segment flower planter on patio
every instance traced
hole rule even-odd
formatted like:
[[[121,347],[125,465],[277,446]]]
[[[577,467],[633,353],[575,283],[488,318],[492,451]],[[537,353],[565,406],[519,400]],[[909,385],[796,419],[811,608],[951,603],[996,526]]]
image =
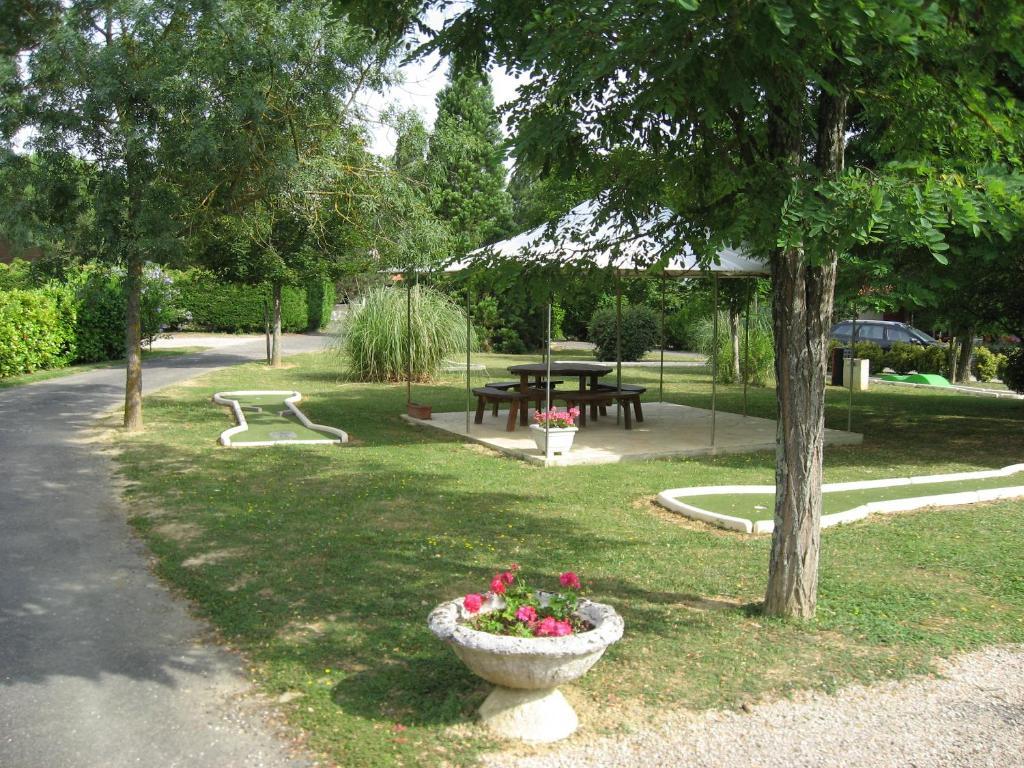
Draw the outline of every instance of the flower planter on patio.
[[[578,428],[574,426],[570,427],[551,427],[546,430],[542,424],[530,424],[531,434],[539,451],[546,454],[547,440],[551,440],[551,454],[564,454],[570,451]]]

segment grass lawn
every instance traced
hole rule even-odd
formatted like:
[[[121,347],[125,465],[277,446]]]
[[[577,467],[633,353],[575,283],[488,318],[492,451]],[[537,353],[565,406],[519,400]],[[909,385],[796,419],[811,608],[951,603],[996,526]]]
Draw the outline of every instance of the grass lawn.
[[[15,387],[38,382],[101,369],[118,367],[126,365],[126,360],[124,360],[79,364],[57,369],[48,369],[6,378],[0,378],[0,389]],[[143,360],[184,355],[202,351],[208,347],[195,346],[168,349],[142,350]]]
[[[764,592],[770,540],[720,531],[658,509],[651,500],[662,489],[694,485],[771,483],[774,453],[542,469],[403,421],[405,386],[356,384],[338,380],[337,364],[326,354],[291,358],[296,367],[277,371],[255,364],[224,370],[146,398],[146,433],[118,438],[133,523],[156,555],[158,572],[188,596],[228,642],[246,653],[256,682],[281,704],[292,724],[308,733],[308,746],[345,766],[472,764],[480,751],[497,748],[467,723],[488,690],[426,629],[425,616],[438,601],[485,588],[494,572],[516,561],[538,585],[552,584],[561,570],[578,570],[590,595],[617,607],[626,620],[626,635],[586,677],[568,690],[586,730],[611,732],[642,725],[664,707],[727,707],[804,688],[822,688],[928,671],[936,657],[992,643],[1024,642],[1024,504],[1018,501],[876,518],[823,531],[818,619],[809,623],[764,619],[757,610]],[[997,468],[1024,460],[1024,402],[891,387],[856,395],[853,429],[865,433],[864,445],[827,449],[826,481],[842,481]],[[314,421],[347,430],[351,445],[229,450],[215,444],[231,417],[209,397],[222,389],[293,389],[303,392],[302,409]],[[707,408],[712,394],[706,370],[666,370],[666,400]],[[439,412],[465,408],[465,395],[456,374],[433,386],[416,385],[412,397]],[[847,391],[828,388],[827,426],[845,428]],[[750,414],[774,418],[774,392],[751,389]],[[505,366],[531,358],[481,355],[489,378],[508,378]],[[633,368],[623,375],[656,397],[658,370]],[[721,386],[717,400],[722,410],[741,411],[741,388]]]

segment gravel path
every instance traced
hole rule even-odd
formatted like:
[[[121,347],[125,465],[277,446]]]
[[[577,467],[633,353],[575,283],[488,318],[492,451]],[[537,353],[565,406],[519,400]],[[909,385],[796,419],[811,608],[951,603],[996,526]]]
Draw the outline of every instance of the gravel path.
[[[584,768],[632,766],[683,766],[691,768],[1014,768],[1024,767],[1024,646],[988,648],[940,665],[941,677],[845,688],[833,696],[817,693],[801,694],[793,699],[754,705],[749,712],[720,711],[673,714],[656,727],[618,737],[585,740],[581,735],[564,745],[532,750],[532,754],[508,752],[486,758],[487,768]]]

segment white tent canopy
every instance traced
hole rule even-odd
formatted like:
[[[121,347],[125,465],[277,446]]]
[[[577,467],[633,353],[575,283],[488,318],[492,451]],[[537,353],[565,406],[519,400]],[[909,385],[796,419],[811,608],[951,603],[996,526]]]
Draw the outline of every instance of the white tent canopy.
[[[466,258],[447,267],[446,271],[459,271],[470,268],[476,262],[490,257],[526,265],[547,266],[590,266],[616,269],[623,272],[641,271],[658,261],[665,247],[651,232],[672,215],[666,210],[654,219],[633,226],[614,214],[603,223],[598,224],[599,203],[594,199],[579,205],[563,216],[554,226],[544,225],[470,253]],[[694,276],[714,274],[724,277],[748,277],[769,275],[770,271],[766,264],[737,249],[725,248],[718,252],[714,262],[703,265],[687,245],[683,253],[670,258],[663,273],[675,276]]]

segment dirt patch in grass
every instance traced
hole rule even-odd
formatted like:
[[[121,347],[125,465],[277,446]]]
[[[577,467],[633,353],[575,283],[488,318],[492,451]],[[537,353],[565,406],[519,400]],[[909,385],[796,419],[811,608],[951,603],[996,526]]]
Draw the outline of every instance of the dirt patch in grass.
[[[181,543],[186,543],[194,540],[203,534],[203,530],[198,524],[183,522],[169,522],[158,525],[153,528],[153,533],[159,536]]]
[[[221,563],[227,560],[242,558],[247,554],[246,550],[239,548],[232,548],[228,549],[215,550],[191,556],[180,563],[185,568],[197,568],[208,565]]]

